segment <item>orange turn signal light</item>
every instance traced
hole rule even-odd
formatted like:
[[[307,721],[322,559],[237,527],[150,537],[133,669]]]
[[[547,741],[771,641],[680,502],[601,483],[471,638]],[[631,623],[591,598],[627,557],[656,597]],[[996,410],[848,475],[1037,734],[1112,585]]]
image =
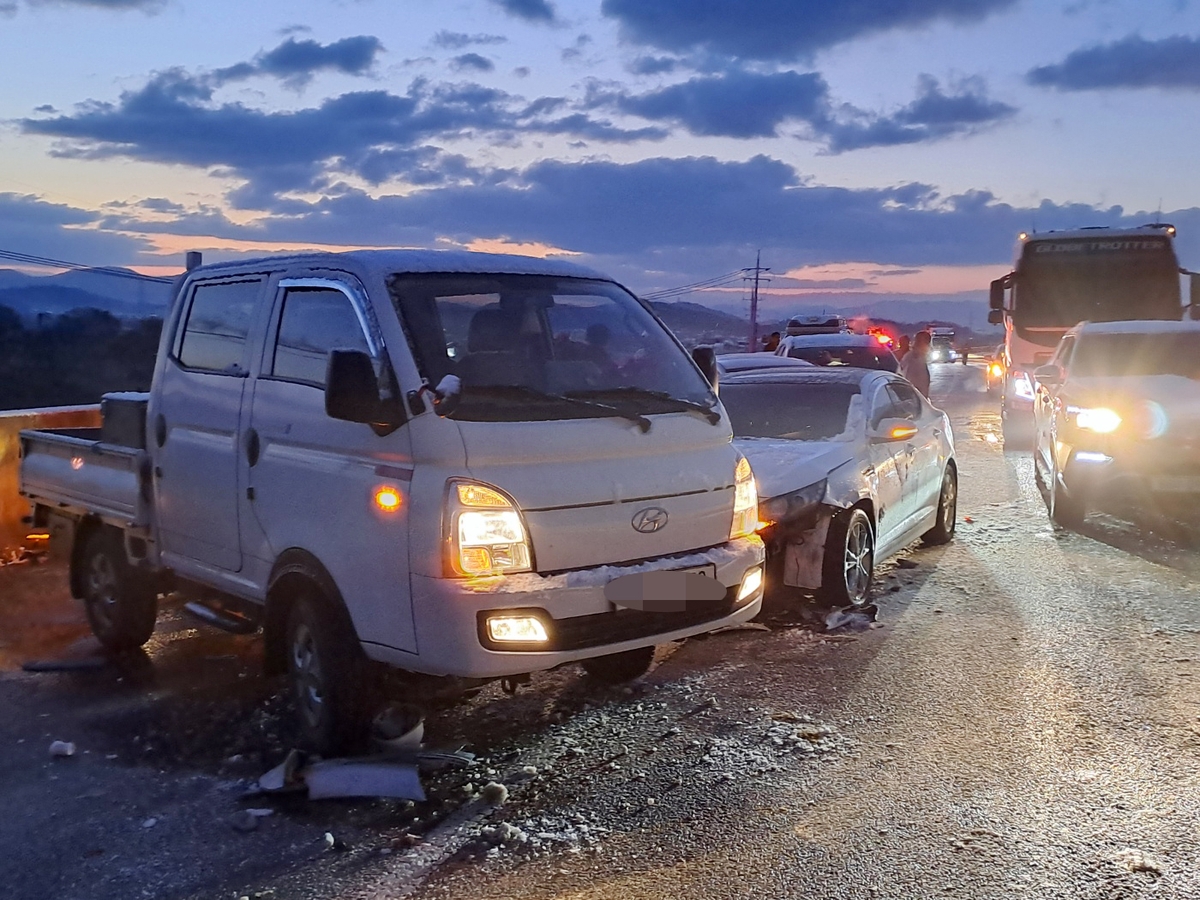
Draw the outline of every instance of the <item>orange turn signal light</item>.
[[[911,425],[899,425],[892,428],[889,436],[894,440],[902,440],[910,438],[914,436],[918,433],[918,428]]]
[[[400,508],[402,501],[401,495],[396,488],[388,486],[382,486],[377,488],[374,494],[374,502],[378,509],[385,512],[394,512]]]

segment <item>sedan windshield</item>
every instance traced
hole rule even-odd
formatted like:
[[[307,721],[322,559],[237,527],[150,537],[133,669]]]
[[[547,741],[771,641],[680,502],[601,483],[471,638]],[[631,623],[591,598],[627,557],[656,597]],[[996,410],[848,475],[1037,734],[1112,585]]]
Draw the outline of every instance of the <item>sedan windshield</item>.
[[[632,295],[611,282],[590,279],[498,274],[396,274],[388,280],[390,292],[406,327],[421,374],[435,386],[448,374],[461,379],[461,401],[455,419],[503,421],[643,415],[687,411],[709,414],[716,405],[715,395],[690,359],[653,315]]]
[[[898,370],[898,363],[892,352],[881,347],[877,348],[866,346],[838,346],[816,347],[790,347],[788,354],[790,358],[804,360],[819,366],[842,367],[853,367],[894,372]]]
[[[1070,366],[1070,375],[1089,377],[1175,375],[1200,380],[1200,331],[1188,332],[1093,334],[1083,334],[1080,338]]]
[[[762,383],[758,384],[729,384],[722,386],[721,398],[731,419],[735,437],[779,438],[806,441],[820,441],[832,439],[846,431],[851,400],[860,393],[858,385],[841,383]]]

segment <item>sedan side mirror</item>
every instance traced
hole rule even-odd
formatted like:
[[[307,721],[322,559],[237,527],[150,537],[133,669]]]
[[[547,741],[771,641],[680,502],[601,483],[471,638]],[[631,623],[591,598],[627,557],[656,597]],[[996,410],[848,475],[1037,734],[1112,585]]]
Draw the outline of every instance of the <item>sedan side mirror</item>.
[[[1004,320],[1004,312],[1000,309],[990,309],[988,315],[988,324],[997,325],[1003,324]]]
[[[701,346],[693,349],[692,354],[693,359],[712,387],[717,390],[719,382],[719,373],[716,360],[715,350],[709,346]]]
[[[357,350],[332,350],[329,355],[326,372],[325,403],[326,412],[331,418],[354,422],[376,424],[398,424],[391,404],[381,399],[379,381],[376,375],[373,361],[367,353]]]
[[[885,443],[903,441],[912,439],[918,432],[918,427],[912,420],[898,417],[883,418],[871,431],[870,436],[871,441],[877,443]]]
[[[1037,368],[1034,373],[1034,378],[1037,383],[1047,387],[1055,387],[1061,385],[1065,379],[1062,368],[1056,364],[1048,364]]]

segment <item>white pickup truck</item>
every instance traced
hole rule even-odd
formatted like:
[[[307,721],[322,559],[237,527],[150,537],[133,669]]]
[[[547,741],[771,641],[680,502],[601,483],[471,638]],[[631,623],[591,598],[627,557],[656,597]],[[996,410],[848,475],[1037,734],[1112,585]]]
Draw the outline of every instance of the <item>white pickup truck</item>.
[[[193,611],[230,630],[263,631],[268,672],[290,672],[303,735],[327,754],[362,742],[382,683],[418,692],[432,682],[476,684],[578,662],[594,677],[614,681],[637,677],[649,667],[655,645],[752,618],[762,604],[763,546],[757,535],[757,497],[750,467],[732,445],[730,423],[715,393],[712,351],[693,360],[645,304],[602,274],[563,262],[459,252],[365,251],[272,258],[196,267],[181,279],[164,328],[150,394],[107,397],[103,429],[23,432],[21,486],[38,524],[70,548],[70,582],[98,638],[114,652],[139,647],[152,636],[160,594],[178,592]]]

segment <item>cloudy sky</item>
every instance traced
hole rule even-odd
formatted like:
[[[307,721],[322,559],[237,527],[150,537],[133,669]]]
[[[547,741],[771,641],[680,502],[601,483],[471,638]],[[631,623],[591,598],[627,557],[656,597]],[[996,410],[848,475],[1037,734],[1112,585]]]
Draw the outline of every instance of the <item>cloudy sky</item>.
[[[1200,8],[1185,0],[390,0],[0,0],[0,249],[161,272],[178,270],[184,249],[202,249],[208,260],[296,247],[440,246],[573,255],[646,292],[704,280],[748,266],[760,248],[778,301],[833,292],[961,296],[1006,270],[1018,230],[1143,223],[1158,215],[1179,225],[1182,262],[1200,268]]]

